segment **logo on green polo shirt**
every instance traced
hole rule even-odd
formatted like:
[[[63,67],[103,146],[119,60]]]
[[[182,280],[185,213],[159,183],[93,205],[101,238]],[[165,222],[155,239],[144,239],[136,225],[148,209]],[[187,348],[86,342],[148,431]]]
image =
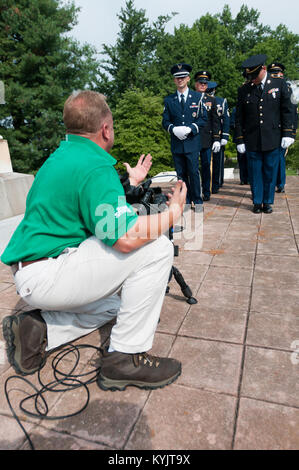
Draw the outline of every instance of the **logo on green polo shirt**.
[[[117,240],[118,238],[126,233],[132,221],[136,216],[134,209],[126,203],[125,197],[122,196],[118,197],[117,205],[107,204],[109,203],[99,204],[96,209],[95,216],[98,218],[95,229],[95,234],[97,238],[104,241],[107,240]]]

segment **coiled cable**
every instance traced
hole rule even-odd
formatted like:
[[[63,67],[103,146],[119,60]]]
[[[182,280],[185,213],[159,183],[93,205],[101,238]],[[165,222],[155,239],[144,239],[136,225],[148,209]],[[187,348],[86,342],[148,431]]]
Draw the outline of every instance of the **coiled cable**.
[[[90,398],[90,394],[88,385],[96,381],[101,366],[95,367],[86,372],[77,374],[75,372],[80,362],[80,350],[88,348],[95,349],[99,354],[102,348],[86,344],[76,346],[72,344],[68,344],[55,355],[52,360],[52,369],[54,380],[46,384],[42,382],[41,373],[42,369],[38,371],[38,381],[41,389],[34,385],[31,381],[24,377],[19,375],[13,375],[7,378],[4,385],[4,391],[7,402],[14,418],[23,432],[29,444],[31,450],[35,450],[34,445],[28,433],[24,427],[11,402],[9,395],[8,385],[13,380],[17,380],[25,382],[34,390],[33,394],[27,396],[20,401],[19,407],[22,412],[29,417],[47,420],[57,420],[66,419],[78,415],[87,408]],[[46,392],[63,393],[79,388],[84,387],[86,394],[85,400],[78,410],[66,415],[54,416],[49,415],[49,407],[44,395]],[[67,359],[70,354],[75,355],[75,359],[74,364],[69,372],[64,372],[59,368],[63,360]],[[31,411],[24,405],[28,405],[28,402],[33,403],[35,411]]]

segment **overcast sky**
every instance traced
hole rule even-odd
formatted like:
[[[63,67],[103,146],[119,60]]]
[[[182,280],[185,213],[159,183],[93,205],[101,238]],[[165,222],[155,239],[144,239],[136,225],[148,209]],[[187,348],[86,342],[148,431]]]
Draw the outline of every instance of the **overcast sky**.
[[[172,34],[174,27],[183,23],[191,27],[194,21],[207,13],[214,14],[222,12],[224,5],[229,4],[234,18],[241,8],[242,4],[246,4],[250,8],[257,9],[260,13],[260,22],[274,29],[281,23],[287,26],[291,32],[299,34],[299,0],[284,0],[280,2],[273,0],[229,0],[225,1],[217,0],[211,0],[210,2],[197,0],[135,0],[134,4],[136,9],[144,9],[146,12],[146,16],[151,22],[156,20],[159,15],[166,15],[172,12],[179,13],[168,24],[166,30]],[[82,43],[86,42],[95,46],[100,52],[102,43],[114,45],[119,28],[119,22],[117,15],[122,7],[125,8],[126,0],[73,0],[76,6],[81,7],[81,11],[78,16],[78,25],[72,30],[71,35]]]

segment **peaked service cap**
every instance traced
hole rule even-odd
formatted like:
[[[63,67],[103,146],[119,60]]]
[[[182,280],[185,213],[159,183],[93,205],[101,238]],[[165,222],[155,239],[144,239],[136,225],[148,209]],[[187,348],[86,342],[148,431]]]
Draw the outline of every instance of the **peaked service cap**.
[[[189,76],[191,71],[192,71],[192,67],[188,64],[184,63],[179,63],[174,65],[173,65],[171,69],[171,74],[176,78]]]

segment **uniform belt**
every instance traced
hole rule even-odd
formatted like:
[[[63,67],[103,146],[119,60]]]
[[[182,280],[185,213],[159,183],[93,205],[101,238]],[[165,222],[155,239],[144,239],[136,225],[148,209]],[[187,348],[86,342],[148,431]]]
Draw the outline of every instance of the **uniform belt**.
[[[28,266],[33,263],[39,262],[44,260],[48,260],[50,258],[45,257],[37,260],[23,261],[21,261],[10,266],[12,270],[14,276],[19,269],[19,263],[21,263],[22,267],[24,267]],[[52,257],[55,258],[57,257]]]

